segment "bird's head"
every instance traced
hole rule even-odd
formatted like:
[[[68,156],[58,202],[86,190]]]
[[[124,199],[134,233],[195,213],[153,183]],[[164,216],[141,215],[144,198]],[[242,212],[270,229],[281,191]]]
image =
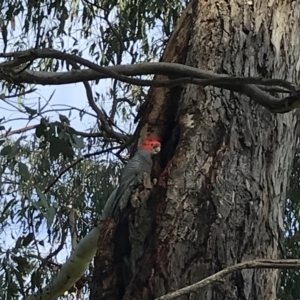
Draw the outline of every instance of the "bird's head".
[[[140,149],[143,150],[151,152],[151,154],[155,155],[156,154],[160,152],[161,148],[161,143],[157,138],[151,137],[149,137],[145,139],[141,145]]]

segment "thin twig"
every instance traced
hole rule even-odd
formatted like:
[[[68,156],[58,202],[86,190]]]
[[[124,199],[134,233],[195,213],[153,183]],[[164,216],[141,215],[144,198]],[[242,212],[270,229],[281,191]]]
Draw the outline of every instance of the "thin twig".
[[[14,130],[8,131],[4,134],[0,135],[0,139],[2,139],[15,134],[18,134],[26,132],[36,128],[39,124],[35,125],[33,125],[29,126]]]
[[[38,89],[34,88],[32,88],[28,90],[23,92],[11,95],[4,96],[5,98],[5,99],[18,97],[23,96],[26,94],[28,94],[36,91]]]
[[[54,257],[62,250],[65,245],[67,236],[67,229],[66,222],[64,222],[62,228],[61,242],[60,243],[58,247],[45,258],[45,261],[48,261]]]
[[[88,81],[83,81],[84,86],[86,91],[88,102],[90,106],[95,112],[97,116],[101,122],[101,128],[105,134],[109,137],[113,138],[117,141],[120,142],[124,142],[128,140],[128,136],[121,133],[119,133],[113,130],[113,129],[110,125],[107,118],[105,116],[101,110],[96,104],[93,98],[93,95],[91,87]],[[73,60],[69,57],[68,61],[72,66],[75,70],[81,69],[77,66],[77,64],[73,62]]]

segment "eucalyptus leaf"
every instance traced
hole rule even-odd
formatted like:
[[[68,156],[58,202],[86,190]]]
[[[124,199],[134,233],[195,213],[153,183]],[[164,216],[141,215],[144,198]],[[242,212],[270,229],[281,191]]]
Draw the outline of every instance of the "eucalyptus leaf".
[[[8,145],[9,146],[4,146],[6,147],[2,148],[0,154],[4,156],[6,156],[12,153],[12,146]]]
[[[44,208],[49,209],[49,205],[46,197],[44,193],[43,193],[39,187],[37,187],[36,190],[37,192],[42,205],[43,205]]]
[[[23,106],[28,114],[32,117],[33,116],[36,114],[37,114],[37,110],[35,109],[33,109],[27,106],[23,105]]]
[[[74,144],[77,148],[82,149],[84,148],[84,141],[82,137],[78,137],[78,136],[74,134],[73,133],[72,138],[74,142]]]
[[[49,207],[46,213],[47,225],[48,229],[49,228],[52,226],[54,218],[55,217],[56,211],[54,207]]]
[[[28,169],[27,165],[21,162],[19,162],[18,165],[18,167],[20,174],[25,181],[29,180],[30,178],[30,173]]]
[[[23,241],[22,246],[27,247],[33,240],[34,242],[34,235],[33,233],[29,233],[24,237]]]

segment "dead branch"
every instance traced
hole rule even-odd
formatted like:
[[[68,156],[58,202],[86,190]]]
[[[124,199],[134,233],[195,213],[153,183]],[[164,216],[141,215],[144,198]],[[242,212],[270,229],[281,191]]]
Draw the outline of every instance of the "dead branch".
[[[88,81],[83,81],[84,86],[86,91],[87,98],[90,106],[94,111],[101,122],[101,129],[102,129],[105,136],[112,138],[120,142],[122,141],[125,142],[128,140],[128,136],[124,134],[114,131],[112,127],[109,123],[108,120],[104,114],[99,107],[98,107],[93,98],[93,93],[90,85]],[[73,57],[75,55],[67,55],[67,56],[66,60],[70,63],[75,70],[79,70],[80,68],[77,64],[78,61],[74,60]],[[83,60],[87,62],[89,61],[85,60]],[[104,67],[100,67],[101,69]],[[117,74],[117,73],[113,71],[113,72]]]

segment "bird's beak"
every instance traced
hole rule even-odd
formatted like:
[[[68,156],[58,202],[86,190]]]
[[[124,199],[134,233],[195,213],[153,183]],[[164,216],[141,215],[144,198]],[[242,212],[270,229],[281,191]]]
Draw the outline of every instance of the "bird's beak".
[[[158,154],[160,152],[161,148],[159,145],[157,148],[156,146],[153,150],[153,154]]]

